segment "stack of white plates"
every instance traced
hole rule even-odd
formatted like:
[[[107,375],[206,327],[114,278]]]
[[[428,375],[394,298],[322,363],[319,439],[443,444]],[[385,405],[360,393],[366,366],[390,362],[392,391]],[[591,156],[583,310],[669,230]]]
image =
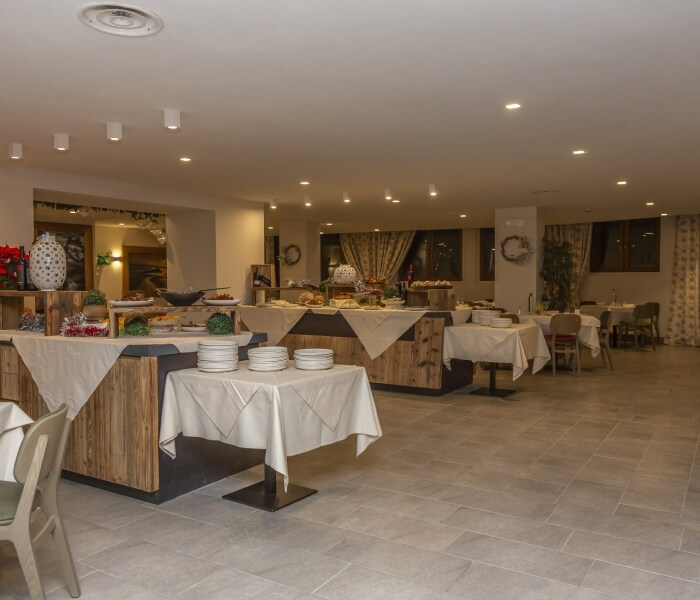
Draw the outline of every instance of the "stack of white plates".
[[[238,345],[236,341],[213,340],[211,341],[200,341],[198,345],[198,370],[206,372],[224,372],[237,370],[238,366]]]
[[[489,318],[501,315],[500,311],[491,310],[485,309],[474,309],[472,312],[472,322],[479,324],[486,325],[490,324]]]
[[[329,349],[315,348],[309,348],[307,349],[298,349],[294,351],[295,366],[299,369],[306,370],[323,370],[333,367],[333,351]]]
[[[512,319],[508,318],[493,317],[491,320],[491,327],[498,328],[508,328],[512,327]]]
[[[267,347],[261,347],[252,349],[248,351],[248,368],[253,371],[278,371],[283,370],[287,367],[288,361],[288,350],[284,347],[271,346]]]

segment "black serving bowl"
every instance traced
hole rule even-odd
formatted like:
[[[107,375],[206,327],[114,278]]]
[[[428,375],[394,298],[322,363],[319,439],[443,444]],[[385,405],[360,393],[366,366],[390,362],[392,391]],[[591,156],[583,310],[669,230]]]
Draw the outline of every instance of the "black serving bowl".
[[[204,296],[205,291],[201,290],[199,291],[177,292],[168,291],[163,289],[158,289],[157,292],[162,297],[169,303],[174,306],[189,306],[193,304]]]

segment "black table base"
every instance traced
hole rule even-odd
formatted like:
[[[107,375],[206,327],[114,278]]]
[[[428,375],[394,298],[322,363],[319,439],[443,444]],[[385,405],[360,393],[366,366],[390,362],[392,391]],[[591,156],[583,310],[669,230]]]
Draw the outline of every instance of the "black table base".
[[[240,503],[251,507],[273,512],[311,495],[317,492],[317,490],[289,483],[286,491],[277,489],[277,473],[268,464],[264,465],[265,476],[264,480],[225,495],[221,498]]]
[[[515,400],[507,397],[516,392],[514,389],[500,389],[496,388],[496,370],[497,364],[491,361],[489,370],[490,376],[489,387],[483,387],[477,388],[469,392],[470,394],[492,396],[502,398],[509,400]]]

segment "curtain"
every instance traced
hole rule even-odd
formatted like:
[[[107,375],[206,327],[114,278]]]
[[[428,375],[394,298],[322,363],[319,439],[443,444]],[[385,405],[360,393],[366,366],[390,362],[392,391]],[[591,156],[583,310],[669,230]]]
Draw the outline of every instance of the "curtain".
[[[409,250],[416,231],[397,231],[395,232],[376,232],[340,234],[341,247],[347,260],[356,270],[359,276],[365,279],[371,277],[383,280],[389,280],[397,273]]]
[[[700,215],[686,215],[676,217],[676,234],[671,286],[671,294],[669,310],[669,318],[665,335],[665,343],[679,345],[700,346]]]
[[[570,242],[572,249],[575,279],[572,285],[572,298],[575,307],[580,305],[579,290],[590,270],[590,259],[591,245],[592,223],[583,223],[579,224],[553,225],[545,226],[545,239],[549,241],[554,241],[559,242],[566,241]]]

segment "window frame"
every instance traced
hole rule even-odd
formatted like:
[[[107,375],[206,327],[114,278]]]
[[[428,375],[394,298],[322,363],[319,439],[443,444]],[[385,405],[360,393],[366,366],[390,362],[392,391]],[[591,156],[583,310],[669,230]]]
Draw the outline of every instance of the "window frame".
[[[646,217],[639,219],[632,219],[594,222],[592,225],[591,238],[591,242],[590,273],[596,273],[644,272],[660,272],[660,223],[661,219],[658,217]],[[649,221],[654,223],[655,253],[655,265],[647,267],[630,267],[630,224],[636,221],[643,221]],[[603,257],[599,245],[595,243],[597,237],[596,233],[596,229],[612,223],[620,223],[620,267],[604,267],[600,266],[600,262]]]
[[[436,280],[435,271],[435,233],[443,231],[448,231],[457,233],[456,240],[456,248],[454,248],[458,262],[457,275],[452,277],[442,277],[441,279],[447,281],[462,281],[463,275],[463,259],[462,255],[463,239],[463,229],[452,228],[450,229],[426,230],[417,230],[409,252],[403,262],[399,274],[399,280],[404,280],[405,276],[412,261],[411,254],[415,241],[419,239],[421,235],[426,235],[426,273],[425,280]]]
[[[495,227],[489,228],[479,228],[479,281],[486,282],[495,282],[495,276],[496,266],[495,257]],[[493,275],[483,275],[488,272],[488,265],[491,261],[491,253],[493,253]],[[487,244],[487,240],[485,240],[485,234],[488,230],[493,233],[493,242]]]

